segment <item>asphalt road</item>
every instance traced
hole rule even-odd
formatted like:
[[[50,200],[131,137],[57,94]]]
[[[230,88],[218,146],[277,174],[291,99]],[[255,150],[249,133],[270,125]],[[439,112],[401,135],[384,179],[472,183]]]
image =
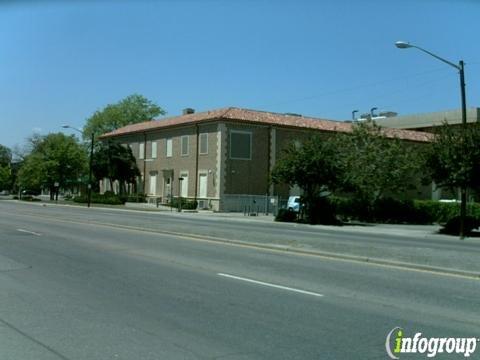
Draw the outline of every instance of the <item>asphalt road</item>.
[[[386,359],[385,338],[392,327],[401,326],[408,335],[420,332],[429,337],[480,337],[480,284],[478,280],[348,262],[216,243],[189,237],[190,233],[240,239],[250,236],[295,241],[296,237],[319,236],[307,230],[278,227],[274,224],[182,218],[159,214],[147,214],[60,207],[50,207],[0,202],[0,359],[14,360],[77,359]],[[166,231],[162,233],[122,228],[118,225],[125,225]],[[384,241],[400,242],[400,238],[393,237]],[[480,357],[480,350],[469,358]],[[340,239],[343,234],[331,234]]]

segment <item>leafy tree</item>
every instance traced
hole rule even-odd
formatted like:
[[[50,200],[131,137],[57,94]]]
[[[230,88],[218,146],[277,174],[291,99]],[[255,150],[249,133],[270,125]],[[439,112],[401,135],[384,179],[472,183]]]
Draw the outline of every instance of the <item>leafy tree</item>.
[[[44,187],[45,183],[46,174],[42,156],[39,154],[32,154],[27,156],[26,156],[20,167],[18,171],[17,177],[16,184],[20,189],[27,189],[35,191],[40,191]]]
[[[85,173],[87,166],[87,156],[84,148],[78,142],[74,136],[67,136],[62,133],[53,133],[46,136],[37,138],[32,145],[32,152],[25,159],[19,171],[17,180],[19,187],[37,190],[41,188],[49,188],[52,200],[55,192],[55,183],[58,183],[60,188],[66,188],[77,182],[80,177]]]
[[[435,135],[434,141],[430,145],[426,158],[427,169],[430,175],[438,186],[448,188],[453,190],[462,187],[474,189],[478,189],[480,185],[480,123],[476,123],[468,124],[464,131],[462,127],[454,127],[446,123],[439,128]]]
[[[124,193],[125,191],[124,185],[127,183],[136,184],[136,180],[140,173],[136,163],[136,161],[130,147],[124,146],[117,142],[110,140],[108,140],[99,144],[93,158],[92,169],[95,176],[98,180],[106,178],[109,179],[111,188],[113,188],[113,181],[118,180],[120,184],[120,193]]]
[[[419,147],[396,138],[386,138],[383,129],[371,121],[363,121],[355,124],[351,133],[337,134],[335,141],[337,149],[342,152],[341,163],[343,170],[342,186],[344,190],[353,192],[357,198],[370,207],[378,200],[386,196],[400,195],[407,190],[416,188],[421,182],[422,164]]]
[[[166,114],[166,112],[160,107],[141,95],[137,94],[133,94],[114,104],[110,104],[101,110],[96,112],[89,118],[83,130],[86,138],[90,138],[92,133],[96,136],[106,133],[127,125],[153,120],[157,116]]]
[[[418,147],[395,138],[387,138],[382,129],[370,121],[356,124],[351,133],[339,133],[322,138],[318,137],[311,138],[300,147],[291,146],[284,152],[284,156],[280,158],[272,172],[272,180],[276,183],[285,183],[291,186],[298,185],[304,192],[303,199],[308,222],[322,222],[317,213],[329,220],[323,209],[330,206],[321,195],[329,192],[340,191],[353,193],[359,202],[365,206],[367,211],[363,216],[368,219],[375,203],[382,198],[401,194],[405,191],[419,185],[422,179],[420,178],[422,161]]]
[[[0,144],[0,166],[4,166],[5,167],[10,166],[12,158],[12,154],[10,149],[7,147]]]
[[[0,144],[0,190],[11,190],[11,167],[12,155],[11,150],[7,147]]]
[[[312,223],[324,220],[329,222],[333,219],[319,219],[316,215],[317,205],[326,192],[335,190],[337,188],[342,175],[339,158],[339,152],[334,143],[331,139],[316,136],[309,139],[300,146],[296,146],[292,144],[284,151],[282,156],[277,162],[272,172],[271,176],[274,183],[284,183],[290,186],[299,186],[303,191],[302,201],[304,206],[304,211],[307,217],[307,221]]]
[[[426,157],[427,169],[433,179],[439,187],[445,187],[452,190],[461,189],[461,198],[460,215],[458,219],[458,226],[457,231],[462,239],[467,232],[466,224],[466,214],[467,210],[466,205],[466,201],[467,189],[473,189],[478,194],[480,186],[480,124],[477,122],[464,127],[454,127],[445,122],[436,132],[434,141],[431,145]]]
[[[0,165],[0,191],[5,190],[10,190],[11,184],[11,171],[10,167]]]

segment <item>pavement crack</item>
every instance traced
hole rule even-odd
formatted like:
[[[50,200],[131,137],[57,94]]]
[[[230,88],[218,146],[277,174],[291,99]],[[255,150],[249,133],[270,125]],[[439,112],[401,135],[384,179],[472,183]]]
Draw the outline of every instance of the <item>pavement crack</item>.
[[[28,270],[33,268],[33,266],[25,266],[23,267],[16,268],[10,269],[0,270],[0,273],[8,273],[18,271],[24,270]]]
[[[65,356],[46,344],[36,339],[30,335],[21,330],[5,320],[0,318],[0,323],[4,324],[7,327],[26,338],[47,350],[48,351],[55,355],[59,358],[63,360],[70,360],[69,358]]]

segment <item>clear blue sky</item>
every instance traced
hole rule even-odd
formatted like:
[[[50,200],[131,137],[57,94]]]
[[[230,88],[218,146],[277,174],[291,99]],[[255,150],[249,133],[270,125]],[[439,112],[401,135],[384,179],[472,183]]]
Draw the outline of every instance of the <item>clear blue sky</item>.
[[[83,1],[13,1],[1,0],[0,8],[0,143],[10,147],[20,143],[35,130],[43,134],[59,130],[64,122],[81,128],[93,112],[132,93],[140,93],[163,107],[170,116],[179,114],[184,107],[192,107],[199,111],[228,106],[234,106],[278,112],[291,112],[337,120],[349,119],[354,108],[367,113],[372,106],[405,114],[460,108],[459,82],[456,70],[414,49],[399,50],[393,45],[396,40],[410,41],[454,62],[462,59],[466,62],[467,106],[480,106],[480,20],[480,0],[235,0]]]

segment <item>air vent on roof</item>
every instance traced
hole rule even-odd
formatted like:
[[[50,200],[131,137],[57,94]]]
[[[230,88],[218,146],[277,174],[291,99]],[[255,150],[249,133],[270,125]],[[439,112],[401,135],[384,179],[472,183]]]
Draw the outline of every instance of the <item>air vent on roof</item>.
[[[384,111],[379,113],[379,116],[384,117],[394,117],[398,115],[398,113],[397,112],[389,111]]]
[[[185,115],[196,113],[194,112],[196,111],[192,108],[185,108],[185,110],[184,108],[182,112],[184,116]]]
[[[300,117],[304,117],[300,114],[296,113],[284,113],[284,115],[291,116]]]

